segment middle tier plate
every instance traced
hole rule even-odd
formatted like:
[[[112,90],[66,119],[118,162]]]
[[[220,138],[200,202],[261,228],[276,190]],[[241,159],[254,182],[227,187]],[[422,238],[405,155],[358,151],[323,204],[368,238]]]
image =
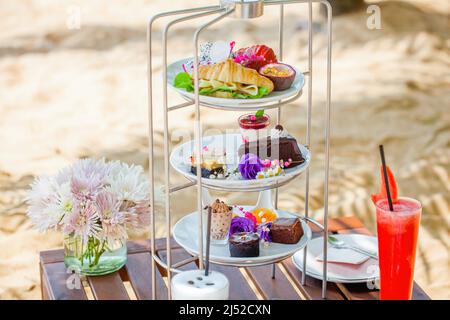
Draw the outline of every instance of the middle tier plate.
[[[310,151],[304,146],[299,143],[299,147],[305,162],[295,167],[284,169],[284,173],[278,176],[269,177],[262,179],[254,179],[250,180],[234,177],[226,179],[213,178],[202,178],[202,182],[203,186],[211,189],[231,191],[260,191],[279,187],[289,182],[301,174],[309,165],[311,158]],[[240,134],[227,134],[223,135],[206,136],[202,138],[202,147],[207,146],[210,148],[218,148],[223,149],[226,153],[226,164],[228,169],[232,170],[237,167],[239,159],[237,155],[239,146],[242,144],[242,138]],[[175,170],[183,175],[188,179],[192,181],[197,181],[197,176],[191,172],[191,167],[188,161],[190,156],[194,154],[196,140],[191,140],[176,147],[172,152],[170,156],[170,163]]]
[[[262,265],[273,263],[283,260],[291,256],[296,252],[304,248],[312,236],[312,231],[306,222],[300,217],[285,211],[280,210],[276,210],[279,217],[284,217],[291,218],[296,217],[300,218],[302,228],[304,233],[297,244],[288,244],[272,243],[267,247],[260,243],[260,255],[257,257],[231,257],[229,251],[228,244],[215,244],[211,243],[210,252],[210,262],[217,264],[241,267],[246,267]],[[173,237],[177,243],[192,255],[198,255],[198,213],[194,212],[185,216],[177,222],[173,228]],[[254,206],[239,206],[249,211]],[[204,246],[206,243],[206,237],[204,232]],[[204,225],[207,223],[204,218]]]

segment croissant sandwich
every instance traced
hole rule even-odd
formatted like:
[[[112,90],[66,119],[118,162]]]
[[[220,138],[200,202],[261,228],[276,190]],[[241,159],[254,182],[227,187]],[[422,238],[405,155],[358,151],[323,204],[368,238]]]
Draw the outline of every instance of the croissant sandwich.
[[[223,98],[238,98],[243,99],[260,98],[272,92],[274,88],[273,82],[269,79],[259,74],[256,70],[245,67],[228,58],[226,61],[219,63],[199,66],[199,94]],[[186,79],[186,75],[182,76],[179,74],[175,80],[175,87],[184,88],[189,91],[193,91],[193,83],[187,85],[188,79]]]

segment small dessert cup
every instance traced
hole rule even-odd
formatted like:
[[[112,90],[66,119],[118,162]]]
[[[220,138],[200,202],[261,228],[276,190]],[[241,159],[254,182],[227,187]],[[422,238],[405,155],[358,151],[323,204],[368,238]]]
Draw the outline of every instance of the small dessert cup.
[[[211,224],[210,228],[211,244],[224,245],[228,243],[228,236],[230,228],[233,213],[232,208],[217,199],[211,206]],[[205,212],[205,222],[207,220],[208,207]],[[205,225],[206,228],[206,222]]]
[[[239,124],[242,137],[244,143],[257,140],[266,136],[268,136],[269,131],[268,127],[270,124],[270,118],[268,114],[264,114],[258,118],[255,114],[244,114],[237,119]]]
[[[232,216],[232,212],[211,212],[211,244],[227,244],[228,240],[228,235],[230,227]]]

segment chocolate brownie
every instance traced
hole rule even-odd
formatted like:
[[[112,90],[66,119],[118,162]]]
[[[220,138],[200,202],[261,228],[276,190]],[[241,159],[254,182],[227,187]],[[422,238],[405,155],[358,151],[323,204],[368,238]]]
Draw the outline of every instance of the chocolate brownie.
[[[295,244],[299,241],[303,234],[303,230],[301,226],[300,218],[277,218],[273,223],[270,229],[270,234],[271,238],[274,243],[291,244]]]

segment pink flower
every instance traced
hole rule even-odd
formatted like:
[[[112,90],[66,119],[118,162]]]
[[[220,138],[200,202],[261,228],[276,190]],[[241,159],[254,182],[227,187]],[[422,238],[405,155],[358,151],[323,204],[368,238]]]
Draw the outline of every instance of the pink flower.
[[[98,214],[103,224],[107,224],[114,225],[120,224],[124,222],[124,213],[121,212],[120,209],[122,202],[118,200],[116,196],[110,193],[106,192],[100,192],[96,198],[96,202],[98,210]]]
[[[71,180],[71,184],[70,184],[72,195],[73,193],[74,198],[80,201],[93,201],[100,190],[101,190],[102,184],[100,177],[96,176],[92,176],[91,178],[87,178],[75,176],[73,176]]]
[[[107,176],[110,172],[112,168],[111,164],[106,164],[104,159],[99,160],[91,159],[83,159],[77,161],[70,167],[62,171],[60,175],[64,176],[69,177],[66,182],[70,181],[70,177],[77,177],[84,180],[98,180],[103,183]]]
[[[71,213],[68,214],[65,219],[63,232],[67,235],[73,235],[77,237],[81,237],[83,243],[86,243],[90,237],[99,238],[99,232],[102,230],[98,222],[99,218],[96,205],[90,201],[87,205],[83,205],[77,202]]]
[[[267,159],[262,161],[264,169],[265,168],[270,168],[271,166],[271,160]]]
[[[99,217],[101,222],[102,229],[100,234],[100,238],[108,241],[108,244],[112,247],[114,246],[114,242],[119,241],[124,242],[127,238],[127,234],[126,230],[124,226],[125,220],[125,212],[122,212],[121,209],[122,201],[118,200],[114,194],[107,192],[102,192],[97,195],[96,199],[96,203]]]
[[[255,226],[257,225],[257,220],[255,216],[250,212],[246,211],[244,215],[245,217],[245,218],[249,219],[253,221]]]
[[[125,223],[128,228],[135,230],[142,230],[146,228],[150,225],[150,209],[151,211],[150,205],[148,201],[141,201],[135,204],[134,204],[126,210],[125,217]]]

